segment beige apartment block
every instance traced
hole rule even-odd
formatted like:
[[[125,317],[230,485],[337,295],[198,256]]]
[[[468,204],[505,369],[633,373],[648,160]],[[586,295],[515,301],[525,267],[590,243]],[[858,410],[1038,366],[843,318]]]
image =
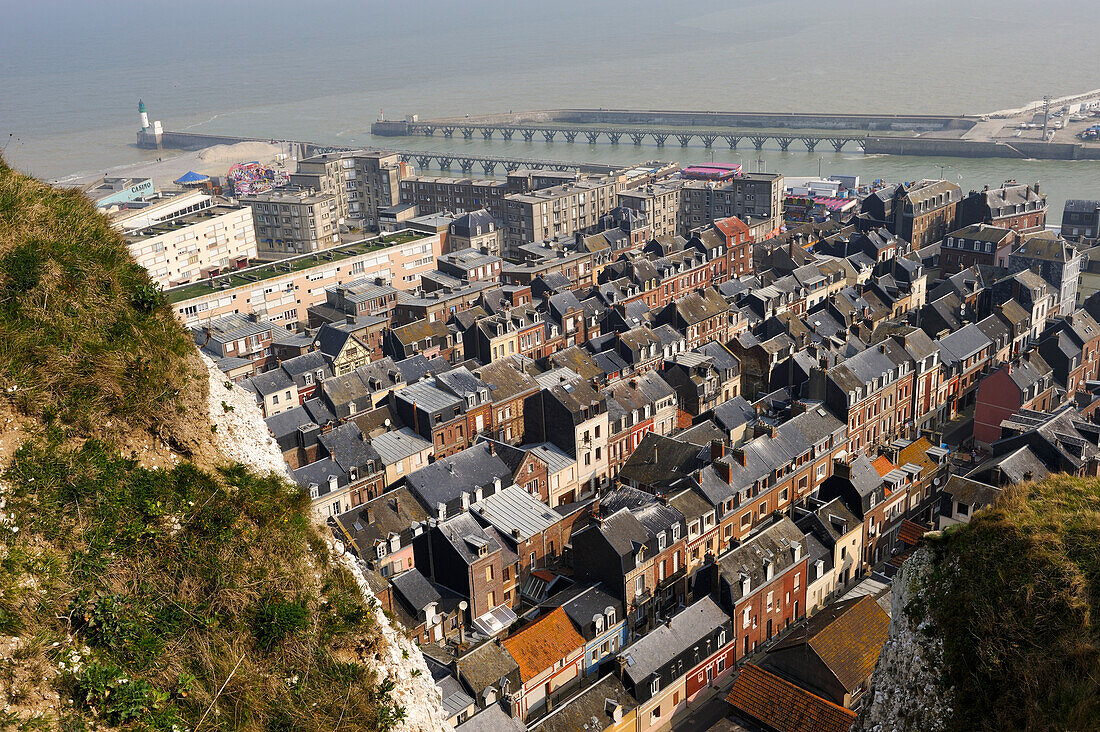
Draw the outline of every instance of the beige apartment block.
[[[129,222],[145,224],[139,228],[125,228],[123,235],[131,254],[137,262],[147,270],[154,282],[165,288],[186,284],[216,274],[244,266],[258,255],[250,207],[219,203],[209,195],[202,198],[203,207],[154,222],[148,215]],[[185,205],[184,209],[191,209],[193,205]]]
[[[398,290],[413,290],[419,285],[421,274],[433,270],[441,249],[439,236],[408,232],[401,232],[336,247],[319,253],[300,256],[212,278],[166,292],[174,312],[188,327],[231,313],[253,313],[292,330],[308,324],[308,308],[326,303],[326,289],[361,279],[378,277]]]
[[[339,207],[336,196],[307,189],[300,190],[278,189],[269,192],[239,197],[240,202],[251,207],[253,216],[257,242],[257,255],[259,259],[274,260],[327,249],[340,244],[339,227]]]
[[[344,188],[346,193],[348,216],[365,229],[378,230],[380,211],[400,203],[400,186],[403,179],[413,175],[412,165],[402,161],[397,153],[374,151],[356,151],[343,154],[341,162]]]
[[[297,171],[289,176],[291,186],[304,189],[310,189],[325,194],[331,194],[336,197],[338,216],[337,223],[343,223],[348,216],[349,199],[344,177],[342,153],[325,153],[302,159],[297,162]]]
[[[618,194],[618,205],[636,211],[650,227],[654,238],[673,237],[679,233],[678,225],[681,203],[682,184],[678,182],[649,184],[640,187],[623,191]]]
[[[719,184],[708,181],[687,181],[683,184],[681,196],[681,209],[679,217],[680,234],[687,236],[691,230],[708,224],[717,220],[734,216],[749,224],[764,222],[767,229],[773,229],[781,225],[783,220],[783,209],[784,179],[782,175],[771,173],[747,173]]]
[[[522,244],[592,231],[598,226],[600,218],[618,204],[617,194],[624,189],[625,184],[616,175],[597,179],[584,179],[571,184],[506,196],[505,200],[504,239],[505,257],[509,258]]]

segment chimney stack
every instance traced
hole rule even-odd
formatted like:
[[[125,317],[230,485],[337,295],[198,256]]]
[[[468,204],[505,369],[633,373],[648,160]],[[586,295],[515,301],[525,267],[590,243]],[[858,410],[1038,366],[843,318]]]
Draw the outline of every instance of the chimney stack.
[[[734,460],[743,467],[746,465],[746,457],[744,449],[741,447],[737,447],[732,450],[731,453]]]
[[[716,439],[711,441],[710,446],[710,458],[712,462],[724,456],[725,452],[725,444],[720,440]]]

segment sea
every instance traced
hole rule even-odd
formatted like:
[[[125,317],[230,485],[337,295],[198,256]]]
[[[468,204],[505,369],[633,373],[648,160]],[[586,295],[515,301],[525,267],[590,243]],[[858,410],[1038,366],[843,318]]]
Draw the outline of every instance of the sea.
[[[415,148],[624,164],[653,160],[733,162],[790,176],[850,174],[893,182],[943,176],[971,190],[1013,179],[1039,183],[1050,199],[1052,221],[1058,221],[1065,198],[1100,198],[1100,162],[869,156],[855,150],[782,151],[668,146],[545,141],[371,137],[369,124],[379,118],[460,116],[515,110],[578,107],[824,112],[981,113],[1100,88],[1100,17],[1094,0],[926,0],[915,4],[876,0],[695,0],[684,2],[649,0],[406,0],[236,0],[0,1],[0,150],[11,165],[51,181],[90,174],[164,155],[135,148],[138,98],[167,129],[312,141],[340,145]]]

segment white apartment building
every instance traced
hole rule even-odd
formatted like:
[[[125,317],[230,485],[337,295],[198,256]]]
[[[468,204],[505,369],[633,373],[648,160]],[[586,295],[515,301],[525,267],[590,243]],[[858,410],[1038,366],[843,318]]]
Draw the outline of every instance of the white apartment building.
[[[162,200],[137,211],[126,211],[111,223],[122,232],[131,254],[137,262],[147,270],[154,282],[165,288],[189,283],[243,266],[258,255],[251,208],[221,202],[207,194],[192,192]]]

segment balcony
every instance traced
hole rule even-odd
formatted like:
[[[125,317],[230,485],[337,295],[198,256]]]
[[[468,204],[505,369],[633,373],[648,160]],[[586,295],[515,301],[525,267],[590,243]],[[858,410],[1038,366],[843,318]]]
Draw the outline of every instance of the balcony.
[[[670,586],[686,575],[686,566],[682,566],[680,569],[665,577],[665,579],[658,581],[657,586],[658,591],[662,590]]]

